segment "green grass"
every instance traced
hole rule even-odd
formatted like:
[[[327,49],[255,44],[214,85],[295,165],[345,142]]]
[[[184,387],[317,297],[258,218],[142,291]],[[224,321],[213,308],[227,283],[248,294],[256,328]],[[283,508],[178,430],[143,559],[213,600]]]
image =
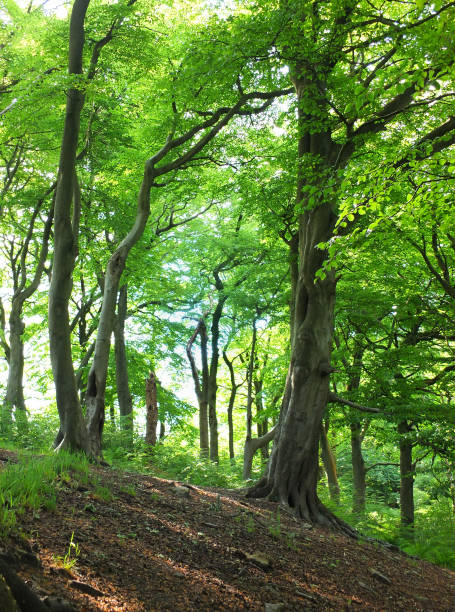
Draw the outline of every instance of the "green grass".
[[[8,464],[0,473],[0,537],[8,536],[15,530],[18,516],[27,511],[37,512],[42,508],[54,511],[57,505],[57,495],[60,488],[67,485],[69,480],[76,479],[80,476],[86,476],[89,468],[89,461],[82,456],[61,452],[60,453],[37,457],[27,454],[20,455],[17,464]]]

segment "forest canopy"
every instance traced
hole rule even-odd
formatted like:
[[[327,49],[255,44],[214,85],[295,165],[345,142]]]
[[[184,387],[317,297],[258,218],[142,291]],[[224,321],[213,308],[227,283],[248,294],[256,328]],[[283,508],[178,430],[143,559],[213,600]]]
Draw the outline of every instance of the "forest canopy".
[[[275,500],[304,520],[353,532],[341,516],[352,510],[351,522],[365,516],[371,499],[387,508],[407,531],[420,515],[443,516],[450,522],[455,512],[454,445],[455,256],[454,211],[455,141],[454,70],[455,10],[453,2],[341,0],[124,1],[80,0],[64,4],[5,1],[0,10],[0,276],[1,440],[84,452],[92,458],[149,463],[164,461],[176,469],[184,447],[186,475],[194,463],[250,484],[247,495]]]

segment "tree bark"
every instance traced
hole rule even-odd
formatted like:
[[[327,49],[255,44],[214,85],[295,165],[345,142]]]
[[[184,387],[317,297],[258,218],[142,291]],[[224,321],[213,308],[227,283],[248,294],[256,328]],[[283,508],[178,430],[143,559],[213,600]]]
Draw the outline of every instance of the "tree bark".
[[[208,407],[208,378],[209,380],[207,349],[207,333],[204,319],[204,315],[199,321],[195,330],[186,347],[186,352],[190,363],[195,390],[199,407],[199,423],[200,451],[201,457],[208,457],[209,453]],[[192,346],[198,334],[200,336],[201,346],[202,376],[202,384],[201,384],[198,370],[192,352]]]
[[[149,377],[146,381],[146,430],[145,441],[148,446],[156,446],[157,436],[158,410],[157,395],[157,386],[155,374],[150,372]]]
[[[244,445],[243,464],[243,469],[242,476],[243,480],[247,480],[251,478],[252,467],[254,455],[257,450],[266,446],[273,440],[276,430],[277,429],[273,428],[263,436],[258,438],[247,438]]]
[[[332,163],[333,149],[329,132],[309,133],[305,127],[309,118],[305,113],[305,92],[309,89],[318,97],[317,91],[324,92],[324,82],[312,83],[306,80],[304,66],[296,66],[292,73],[297,95],[299,126],[298,154],[300,161],[305,155],[311,160],[312,170],[308,176],[304,171],[303,164],[299,162],[296,203],[304,212],[299,215],[298,270],[295,298],[294,318],[290,325],[293,332],[291,358],[283,401],[271,456],[269,460],[265,477],[250,489],[248,496],[266,496],[292,508],[297,516],[311,522],[338,527],[353,535],[353,530],[339,520],[322,505],[317,494],[319,436],[328,396],[330,375],[333,370],[330,363],[333,337],[336,278],[334,270],[328,269],[320,274],[328,255],[324,247],[333,235],[336,221],[336,186],[326,192],[321,186],[321,182],[327,179]],[[314,199],[309,203],[305,188],[311,185]],[[326,100],[313,100],[323,110]]]
[[[364,513],[366,500],[366,471],[365,464],[362,452],[362,427],[360,422],[355,422],[350,424],[351,432],[351,454],[353,478],[353,496],[352,500],[353,506],[353,512],[357,514]]]
[[[332,501],[338,505],[340,501],[340,488],[337,476],[336,462],[334,454],[330,446],[327,435],[327,430],[324,423],[321,428],[321,434],[320,438],[321,446],[321,455],[327,477],[330,497]]]
[[[127,313],[127,284],[125,283],[119,290],[117,309],[117,313],[114,328],[116,375],[117,398],[118,397],[120,417],[120,425],[123,430],[132,431],[133,427],[132,408],[132,398],[129,387],[128,364],[126,351],[124,330]]]
[[[19,310],[14,303],[9,318],[9,340],[10,354],[7,386],[7,390],[3,406],[2,419],[2,427],[8,429],[12,426],[12,414],[13,408],[16,408],[16,416],[18,425],[26,426],[26,410],[23,390],[24,346],[22,336],[25,329],[25,325]]]
[[[231,462],[233,461],[235,456],[234,449],[234,440],[233,417],[233,410],[235,402],[237,391],[240,385],[236,384],[235,377],[235,373],[233,365],[233,359],[231,362],[227,356],[226,351],[223,351],[223,358],[229,370],[231,387],[228,406],[227,412],[228,422],[228,435],[229,455]]]
[[[217,379],[219,360],[219,325],[223,310],[224,305],[228,296],[222,294],[219,298],[212,317],[211,334],[211,355],[208,385],[208,402],[209,420],[210,442],[210,459],[217,464],[219,461],[218,435],[218,425],[216,408],[217,388],[218,390]]]
[[[398,424],[398,433],[401,435],[399,443],[400,453],[400,504],[401,526],[407,530],[414,525],[414,491],[413,487],[414,481],[414,468],[412,460],[412,442],[405,438],[405,434],[409,433],[412,429],[407,421],[403,421]]]
[[[254,400],[256,408],[257,437],[260,438],[267,434],[268,430],[268,421],[266,416],[264,416],[264,408],[262,399],[263,383],[263,379],[254,377],[254,389],[255,395]],[[261,446],[261,455],[264,460],[268,459],[269,454],[268,451],[268,445]]]
[[[9,318],[9,346],[7,345],[7,355],[9,367],[8,374],[7,391],[3,407],[2,422],[9,427],[12,422],[12,409],[16,408],[16,421],[20,430],[27,430],[27,415],[23,391],[24,349],[23,334],[25,330],[25,324],[23,318],[23,310],[24,304],[36,291],[41,280],[47,258],[50,233],[52,225],[54,212],[54,201],[51,206],[44,226],[40,249],[32,279],[29,282],[27,276],[30,266],[27,262],[27,257],[30,252],[30,243],[34,233],[35,223],[43,204],[47,197],[55,190],[55,182],[38,201],[32,213],[26,236],[16,257],[11,253],[11,263],[14,291],[11,303],[11,310]],[[4,328],[4,322],[2,318],[2,327]],[[2,308],[2,317],[4,313]]]
[[[249,446],[248,442],[252,440],[252,415],[253,393],[253,384],[254,368],[257,336],[256,319],[255,317],[253,320],[253,329],[250,356],[248,362],[246,380],[247,378],[247,394],[246,417],[246,438],[244,448],[246,450]],[[245,458],[244,463],[245,465]]]
[[[66,111],[61,149],[55,201],[54,242],[54,252],[52,276],[49,291],[49,326],[50,352],[57,404],[63,437],[58,447],[88,451],[87,433],[79,401],[72,359],[68,305],[72,287],[72,276],[77,250],[77,236],[74,236],[71,215],[71,206],[76,188],[75,165],[80,123],[80,116],[85,97],[80,89],[70,88],[67,95]],[[82,73],[82,59],[84,44],[84,22],[89,0],[75,0],[72,11],[70,23],[69,58],[69,75],[77,75]]]

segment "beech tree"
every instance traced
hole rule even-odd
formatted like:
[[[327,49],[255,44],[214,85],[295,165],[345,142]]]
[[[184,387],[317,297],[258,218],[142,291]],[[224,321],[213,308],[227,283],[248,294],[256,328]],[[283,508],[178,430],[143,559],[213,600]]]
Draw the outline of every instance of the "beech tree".
[[[269,496],[292,508],[298,516],[316,523],[340,525],[339,521],[321,505],[316,492],[318,466],[317,457],[320,429],[329,394],[336,286],[338,277],[335,265],[330,265],[329,254],[337,234],[353,230],[358,216],[366,211],[359,198],[353,209],[345,212],[342,207],[353,158],[364,173],[364,189],[373,180],[376,154],[387,161],[381,164],[382,180],[392,184],[395,174],[445,149],[455,142],[455,122],[450,115],[451,98],[450,79],[453,57],[450,40],[454,9],[451,3],[427,6],[422,2],[410,7],[396,1],[381,5],[343,1],[302,5],[298,2],[282,1],[277,14],[284,25],[276,39],[280,54],[287,66],[296,91],[298,119],[298,171],[296,205],[299,212],[298,276],[296,280],[291,362],[274,447],[265,476],[248,494],[252,496]],[[441,90],[431,87],[436,79]]]
[[[220,85],[226,93],[226,105],[216,106],[213,85],[209,96],[205,100],[205,108],[194,109],[195,77],[201,78],[194,51],[188,65],[180,57],[180,75],[169,76],[168,83],[170,97],[164,128],[167,132],[167,138],[147,160],[138,195],[137,213],[130,230],[119,243],[107,264],[104,279],[103,298],[93,359],[88,379],[86,401],[88,439],[85,434],[81,411],[77,396],[72,363],[67,308],[71,287],[71,274],[76,257],[80,192],[75,169],[80,117],[84,102],[84,90],[80,87],[71,87],[68,92],[65,125],[62,143],[55,206],[56,239],[54,246],[54,265],[49,297],[49,323],[51,352],[58,407],[65,434],[60,445],[83,449],[97,457],[101,452],[101,436],[104,420],[105,392],[111,335],[113,329],[119,282],[129,253],[143,235],[150,212],[151,189],[165,186],[161,178],[187,167],[234,117],[243,115],[252,116],[265,110],[277,96],[287,94],[290,90],[245,90],[247,82],[239,83],[239,60],[230,73],[223,73]],[[83,74],[84,24],[88,1],[76,0],[72,11],[70,27],[69,74],[75,77]],[[84,78],[88,82],[94,78],[101,52],[112,40],[116,31],[123,23],[122,9],[116,9],[117,13],[104,34],[93,46],[91,59]],[[198,62],[210,62],[220,59],[201,46],[195,52],[199,53]],[[200,87],[207,87],[208,81],[203,74]],[[247,73],[245,81],[254,81]],[[71,222],[71,204],[73,204],[73,218]],[[123,10],[129,9],[133,3],[129,3]],[[240,61],[246,66],[245,58]],[[180,81],[184,87],[179,89]]]

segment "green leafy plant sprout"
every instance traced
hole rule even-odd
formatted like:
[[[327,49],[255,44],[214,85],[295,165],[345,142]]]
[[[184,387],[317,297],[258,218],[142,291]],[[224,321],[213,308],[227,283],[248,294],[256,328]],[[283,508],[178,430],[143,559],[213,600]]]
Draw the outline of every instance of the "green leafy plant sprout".
[[[78,544],[74,540],[74,532],[73,530],[70,540],[67,552],[63,557],[59,556],[55,558],[58,564],[65,569],[69,571],[74,567],[80,554],[80,549]]]

